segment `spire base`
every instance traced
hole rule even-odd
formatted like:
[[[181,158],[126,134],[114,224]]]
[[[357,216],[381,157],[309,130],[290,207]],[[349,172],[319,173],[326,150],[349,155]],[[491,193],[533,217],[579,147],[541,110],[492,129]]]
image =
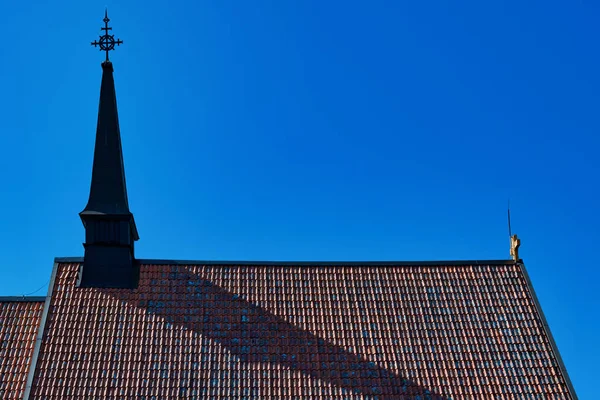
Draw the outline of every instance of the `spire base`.
[[[93,211],[84,211],[79,214],[85,227],[86,235],[84,261],[79,273],[79,287],[113,288],[128,288],[132,289],[138,287],[139,267],[135,261],[134,248],[134,242],[139,239],[134,219],[132,214],[111,215]]]
[[[85,249],[84,262],[80,268],[78,282],[77,286],[81,288],[105,288],[134,289],[138,287],[139,279],[139,265],[133,257],[132,249],[128,246],[116,246],[112,245],[108,246],[100,244],[84,244]]]

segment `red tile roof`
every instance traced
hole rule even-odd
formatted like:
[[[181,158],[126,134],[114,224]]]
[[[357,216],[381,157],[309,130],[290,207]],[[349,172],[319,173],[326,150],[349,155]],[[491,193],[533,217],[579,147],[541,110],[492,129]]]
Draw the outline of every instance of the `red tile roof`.
[[[0,300],[0,399],[6,400],[21,399],[23,395],[36,338],[44,304],[42,301],[6,301]]]
[[[406,399],[421,395],[421,399],[520,398],[571,399],[565,377],[559,365],[521,265],[508,262],[503,265],[329,265],[142,265],[138,290],[76,288],[79,263],[59,263],[32,391],[34,399],[256,399],[306,398],[315,399]]]

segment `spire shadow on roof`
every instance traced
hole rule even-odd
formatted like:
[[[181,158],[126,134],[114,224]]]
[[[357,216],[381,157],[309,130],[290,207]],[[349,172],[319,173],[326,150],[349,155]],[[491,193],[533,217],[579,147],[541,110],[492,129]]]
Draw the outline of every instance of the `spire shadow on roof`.
[[[250,364],[264,362],[267,354],[269,363],[278,364],[346,390],[351,393],[373,396],[381,400],[391,400],[413,395],[419,395],[428,400],[450,400],[444,396],[420,385],[407,377],[385,368],[370,360],[366,356],[348,351],[342,347],[297,326],[261,307],[248,301],[241,297],[192,272],[177,273],[176,280],[188,283],[180,288],[184,290],[177,293],[177,286],[173,286],[168,298],[158,291],[146,292],[144,299],[134,300],[128,292],[109,290],[104,293],[108,296],[117,299],[128,307],[135,307],[165,319],[168,324],[176,325],[197,333],[210,340],[217,342],[242,361]],[[221,320],[222,316],[230,314],[233,309],[241,318],[238,325],[239,329],[226,329]],[[278,342],[279,338],[285,338],[296,344],[286,346],[285,354]],[[312,367],[316,360],[324,361],[327,354],[327,368],[321,368],[320,362],[316,369]],[[259,346],[248,346],[253,341],[264,343],[263,350],[259,352]],[[190,299],[190,290],[201,295],[195,299]],[[201,317],[201,321],[195,322],[190,316]],[[337,371],[344,371],[348,376],[343,376]]]

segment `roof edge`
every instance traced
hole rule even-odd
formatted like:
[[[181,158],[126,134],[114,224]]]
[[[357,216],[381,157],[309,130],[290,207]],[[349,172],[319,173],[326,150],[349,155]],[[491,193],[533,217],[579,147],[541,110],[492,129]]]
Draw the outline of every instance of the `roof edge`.
[[[24,392],[23,393],[23,400],[29,400],[37,365],[38,357],[40,352],[47,319],[49,313],[55,281],[59,263],[55,261],[52,270],[46,298],[42,297],[45,301],[44,307],[40,321],[40,325],[39,325],[33,352],[30,363]]]
[[[161,259],[136,259],[141,264],[150,265],[238,265],[261,266],[448,266],[471,265],[513,265],[517,262],[511,259],[499,260],[451,260],[429,261],[254,261],[232,260],[183,260]],[[55,263],[79,263],[83,262],[83,257],[55,257]]]
[[[558,347],[552,333],[536,293],[533,287],[533,285],[524,263],[520,260],[518,264],[520,267],[524,277],[535,306],[542,322],[542,325],[550,344],[552,350],[562,373],[571,396],[573,400],[579,400],[565,365],[558,349]]]
[[[0,302],[44,302],[47,298],[44,296],[0,296]]]

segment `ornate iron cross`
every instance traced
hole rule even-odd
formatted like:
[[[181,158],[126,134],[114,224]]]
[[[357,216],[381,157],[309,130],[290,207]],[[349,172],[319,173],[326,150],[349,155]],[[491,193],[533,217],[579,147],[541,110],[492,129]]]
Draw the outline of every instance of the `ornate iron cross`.
[[[103,20],[106,26],[100,29],[104,31],[104,35],[100,35],[98,40],[91,42],[91,45],[100,47],[99,50],[106,52],[106,61],[109,62],[109,51],[110,51],[115,49],[115,45],[119,45],[123,43],[123,41],[119,39],[115,40],[114,35],[110,35],[109,32],[112,28],[108,26],[109,19],[107,14],[107,10],[105,10],[105,16]]]

